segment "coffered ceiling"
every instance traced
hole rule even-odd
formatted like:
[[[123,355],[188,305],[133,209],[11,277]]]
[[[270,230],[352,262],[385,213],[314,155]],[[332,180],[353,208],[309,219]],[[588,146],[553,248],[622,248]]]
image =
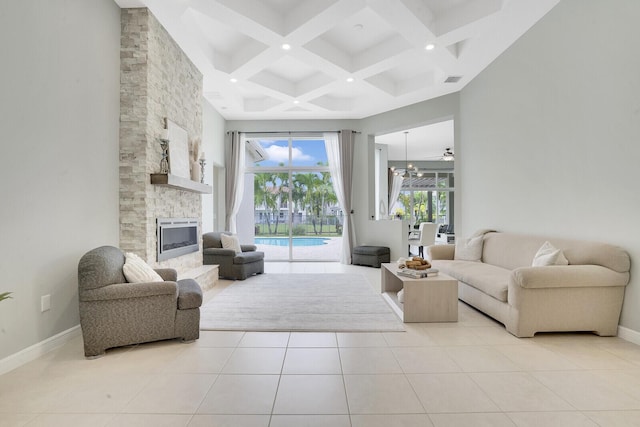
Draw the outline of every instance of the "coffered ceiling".
[[[204,96],[225,119],[358,119],[460,90],[556,4],[560,0],[115,0],[120,7],[148,7],[204,75]]]

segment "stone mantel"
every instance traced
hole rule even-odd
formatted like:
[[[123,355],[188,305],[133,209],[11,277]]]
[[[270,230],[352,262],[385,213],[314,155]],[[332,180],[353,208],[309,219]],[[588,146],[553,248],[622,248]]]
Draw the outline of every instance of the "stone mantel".
[[[212,187],[206,184],[201,183],[185,178],[170,174],[151,174],[151,184],[165,186],[187,191],[204,194],[212,194]]]

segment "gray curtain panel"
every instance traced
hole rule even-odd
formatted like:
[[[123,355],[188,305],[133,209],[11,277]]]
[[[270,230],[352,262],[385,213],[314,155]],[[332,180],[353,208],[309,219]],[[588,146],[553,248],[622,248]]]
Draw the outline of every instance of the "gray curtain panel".
[[[351,264],[351,254],[353,246],[353,230],[351,209],[353,163],[354,141],[354,132],[351,130],[343,130],[338,133],[325,133],[324,136],[329,162],[330,170],[334,187],[339,204],[344,213],[343,235],[343,242],[341,260],[342,264]]]
[[[232,131],[228,133],[228,142],[226,146],[226,160],[225,164],[226,168],[225,191],[225,207],[226,211],[225,222],[225,229],[235,234],[237,231],[236,217],[239,210],[242,199],[244,185],[245,165],[245,147],[243,141],[245,135],[237,131]]]

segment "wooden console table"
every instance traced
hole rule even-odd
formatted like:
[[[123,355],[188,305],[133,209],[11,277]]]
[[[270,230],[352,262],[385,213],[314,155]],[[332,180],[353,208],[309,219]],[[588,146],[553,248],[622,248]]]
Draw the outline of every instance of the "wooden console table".
[[[382,295],[396,313],[405,323],[420,322],[456,322],[458,318],[458,295],[457,280],[442,273],[437,275],[419,279],[415,279],[397,275],[397,263],[381,263],[381,285]],[[397,292],[404,288],[404,303],[400,303],[397,298]]]

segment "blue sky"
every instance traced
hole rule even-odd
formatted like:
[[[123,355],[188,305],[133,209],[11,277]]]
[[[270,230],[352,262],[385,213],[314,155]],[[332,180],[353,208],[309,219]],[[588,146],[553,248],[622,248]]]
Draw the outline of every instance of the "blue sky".
[[[315,166],[319,162],[327,163],[327,155],[323,139],[311,140],[307,139],[303,140],[297,140],[295,138],[292,142],[292,166]],[[269,160],[260,162],[260,165],[265,167],[270,166],[278,166],[281,162],[288,166],[288,140],[282,139],[278,140],[262,139],[259,141],[269,156]]]

